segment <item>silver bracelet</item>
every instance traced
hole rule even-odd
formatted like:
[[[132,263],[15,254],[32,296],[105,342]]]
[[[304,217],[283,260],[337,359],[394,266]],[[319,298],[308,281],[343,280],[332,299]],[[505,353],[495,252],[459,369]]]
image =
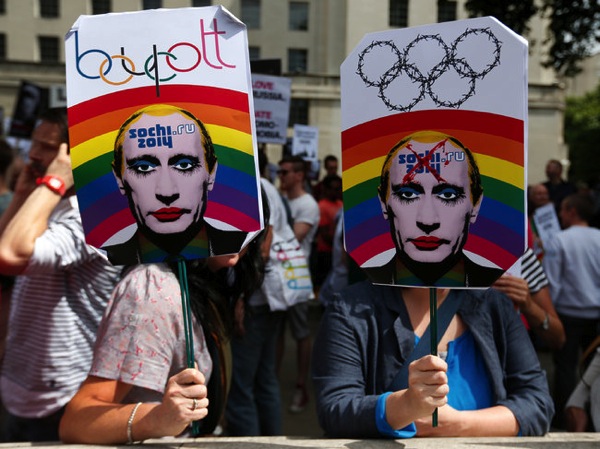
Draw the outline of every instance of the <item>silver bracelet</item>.
[[[138,409],[142,402],[138,402],[133,408],[127,423],[127,444],[133,444],[134,442],[132,434],[132,427],[135,416]]]

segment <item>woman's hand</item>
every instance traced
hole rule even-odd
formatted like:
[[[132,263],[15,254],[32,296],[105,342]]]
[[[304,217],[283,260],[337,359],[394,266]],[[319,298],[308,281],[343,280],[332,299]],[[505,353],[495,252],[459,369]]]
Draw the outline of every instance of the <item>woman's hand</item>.
[[[188,368],[173,376],[168,380],[162,403],[151,412],[156,420],[156,425],[161,428],[161,434],[174,436],[178,435],[182,432],[194,421],[200,420],[207,416],[209,401],[207,397],[207,389],[205,385],[205,378],[203,374],[196,369]]]
[[[441,407],[447,403],[447,395],[449,391],[448,380],[446,373],[447,369],[447,363],[439,357],[428,355],[412,362],[409,367],[407,398],[411,404],[411,408],[415,414],[415,419],[432,414],[436,408]]]
[[[448,381],[446,373],[448,364],[437,356],[427,355],[409,364],[408,388],[394,393],[387,398],[386,409],[387,421],[393,429],[400,429],[421,418],[427,417],[431,420],[431,415],[436,408],[444,406],[447,402],[447,395],[449,391]]]

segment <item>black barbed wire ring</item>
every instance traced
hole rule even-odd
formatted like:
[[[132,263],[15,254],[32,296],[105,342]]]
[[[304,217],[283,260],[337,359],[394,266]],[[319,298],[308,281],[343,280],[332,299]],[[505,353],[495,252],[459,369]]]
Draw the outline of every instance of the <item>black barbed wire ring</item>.
[[[463,76],[471,78],[482,79],[493,69],[500,64],[500,55],[502,43],[491,31],[489,28],[469,28],[458,37],[455,40],[452,45],[452,51],[455,60],[454,65],[457,72]],[[487,36],[489,41],[494,45],[494,49],[492,53],[493,57],[492,62],[486,65],[481,71],[477,72],[472,69],[471,65],[467,62],[465,58],[458,58],[459,50],[459,45],[463,43],[470,35],[483,35]]]
[[[409,111],[421,101],[427,94],[437,106],[452,108],[458,108],[469,98],[475,94],[476,80],[482,79],[500,63],[500,52],[502,44],[488,28],[470,28],[454,40],[450,48],[438,34],[419,35],[405,47],[402,53],[391,40],[383,41],[374,41],[359,54],[357,73],[368,87],[378,87],[378,96],[390,110]],[[459,46],[471,35],[484,35],[494,44],[493,61],[485,66],[481,71],[477,72],[473,69],[466,59],[457,57]],[[369,79],[364,72],[364,57],[374,48],[388,46],[396,56],[398,60],[376,81]],[[456,100],[443,100],[435,93],[433,88],[436,81],[443,75],[453,69],[462,78],[469,78],[468,89]],[[409,63],[411,51],[424,41],[434,41],[444,52],[442,60],[428,71],[425,76],[414,63]],[[413,98],[408,104],[399,105],[392,102],[386,92],[390,85],[401,75],[406,75],[415,84],[419,84],[419,94]]]
[[[364,72],[364,59],[365,55],[371,52],[371,50],[377,47],[381,47],[388,46],[396,56],[398,61],[402,60],[402,56],[400,51],[394,43],[390,40],[386,41],[374,41],[362,51],[359,55],[357,69],[356,73],[358,74],[366,85],[370,87],[379,87],[382,82],[384,77],[390,77],[390,72],[394,67],[392,65],[392,69],[388,70],[376,81],[371,81]]]

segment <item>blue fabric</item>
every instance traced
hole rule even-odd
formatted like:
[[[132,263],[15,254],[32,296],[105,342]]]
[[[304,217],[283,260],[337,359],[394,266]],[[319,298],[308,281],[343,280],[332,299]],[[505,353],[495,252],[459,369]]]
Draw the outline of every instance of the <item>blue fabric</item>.
[[[416,434],[416,426],[413,422],[402,429],[398,430],[393,429],[389,424],[387,420],[386,409],[386,403],[387,397],[393,392],[388,392],[379,396],[376,408],[376,424],[379,431],[382,435],[388,436],[394,438],[413,438]]]
[[[313,348],[312,373],[319,422],[327,436],[339,438],[379,438],[383,436],[377,425],[377,405],[379,397],[390,390],[389,386],[400,368],[414,348],[414,333],[401,295],[402,289],[392,286],[374,285],[369,282],[361,282],[351,286],[340,293],[324,312]],[[508,297],[493,289],[481,290],[463,290],[458,313],[471,333],[488,375],[492,394],[492,405],[503,405],[513,412],[523,436],[543,435],[548,431],[554,408],[548,389],[547,380],[526,330]]]
[[[487,371],[484,360],[476,344],[471,332],[467,330],[454,341],[449,342],[446,360],[448,367],[448,379],[450,390],[448,397],[448,404],[458,410],[477,410],[493,406],[493,392],[490,377]]]

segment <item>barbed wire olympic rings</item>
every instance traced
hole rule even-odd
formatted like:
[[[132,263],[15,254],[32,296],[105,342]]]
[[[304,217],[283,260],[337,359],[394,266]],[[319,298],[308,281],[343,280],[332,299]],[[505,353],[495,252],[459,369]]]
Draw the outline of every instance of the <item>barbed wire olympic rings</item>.
[[[449,47],[439,35],[419,35],[401,51],[391,40],[379,41],[374,41],[361,52],[358,58],[357,73],[368,87],[377,87],[379,91],[378,96],[390,110],[405,112],[409,111],[428,95],[438,107],[458,108],[469,98],[475,94],[476,81],[482,79],[500,63],[500,55],[502,43],[488,28],[469,28],[455,40]],[[479,71],[474,70],[465,57],[460,57],[460,47],[469,36],[482,36],[492,43],[493,47],[491,54],[492,61],[486,65]],[[365,56],[374,49],[388,47],[398,60],[376,80],[369,79],[365,72]],[[445,99],[434,90],[434,84],[441,76],[453,69],[460,77],[467,79],[467,88],[458,99]],[[411,60],[411,52],[419,50],[419,45],[423,42],[432,42],[440,47],[444,54],[441,61],[424,74]],[[419,85],[418,94],[405,104],[395,104],[386,93],[387,89],[399,76],[408,76],[412,83]]]

